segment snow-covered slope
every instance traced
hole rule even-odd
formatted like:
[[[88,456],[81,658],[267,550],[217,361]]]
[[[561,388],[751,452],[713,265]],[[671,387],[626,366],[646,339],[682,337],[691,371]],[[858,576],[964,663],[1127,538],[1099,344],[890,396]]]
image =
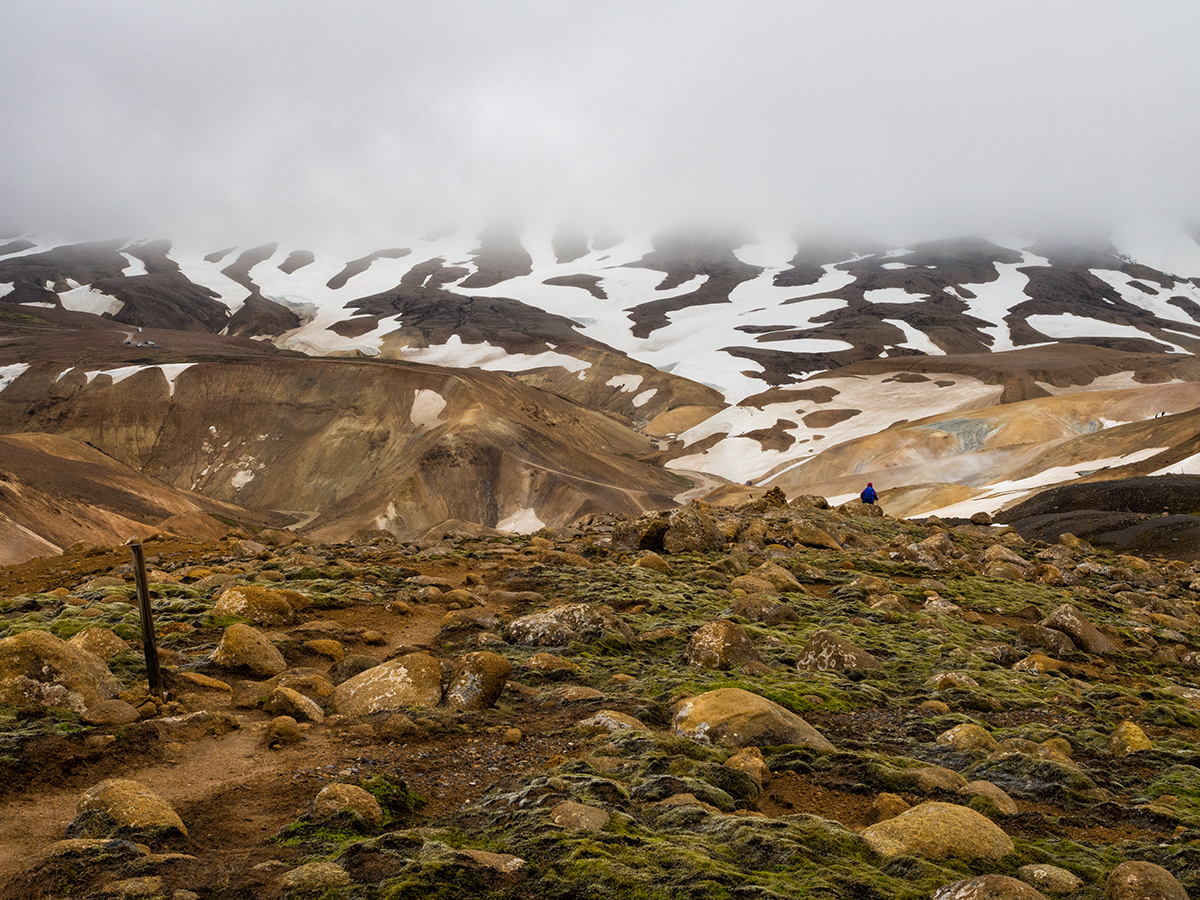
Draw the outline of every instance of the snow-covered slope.
[[[909,423],[963,417],[973,410],[1069,393],[1195,382],[1200,341],[1200,244],[1175,224],[1146,219],[1123,224],[1106,247],[1063,246],[1045,242],[974,238],[901,247],[665,235],[622,239],[575,230],[489,229],[397,240],[350,254],[272,244],[217,249],[120,239],[76,245],[32,236],[0,246],[0,311],[68,310],[124,324],[133,345],[137,327],[229,334],[314,356],[355,356],[503,372],[592,408],[620,417],[659,440],[659,464],[727,479],[800,486],[814,460]],[[917,461],[894,454],[874,469],[911,485],[930,475],[929,461],[976,453],[968,443],[944,451],[924,445]],[[1131,408],[1143,418],[1192,409],[1200,400],[1189,388]],[[17,381],[29,359],[0,357],[0,390]],[[1098,410],[1088,418],[1100,430],[1120,423]],[[941,466],[959,484],[968,466]],[[114,365],[114,379],[132,370]]]

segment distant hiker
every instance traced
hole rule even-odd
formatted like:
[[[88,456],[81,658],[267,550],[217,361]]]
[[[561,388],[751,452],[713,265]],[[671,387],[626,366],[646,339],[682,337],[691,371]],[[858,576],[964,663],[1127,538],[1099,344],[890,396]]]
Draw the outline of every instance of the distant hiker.
[[[877,493],[873,487],[872,483],[868,483],[865,489],[861,492],[860,497],[861,500],[864,504],[873,505],[878,497]]]

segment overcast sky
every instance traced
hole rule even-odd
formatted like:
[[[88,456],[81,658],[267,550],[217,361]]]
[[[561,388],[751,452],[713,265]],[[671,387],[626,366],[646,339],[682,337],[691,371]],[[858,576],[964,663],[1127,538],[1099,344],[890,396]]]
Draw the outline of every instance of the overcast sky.
[[[15,229],[219,240],[309,240],[419,232],[448,222],[495,218],[643,227],[671,222],[912,236],[1101,227],[1141,211],[1200,221],[1200,52],[1200,3],[1190,0],[1132,2],[844,2],[506,2],[121,2],[0,0],[0,119],[6,132],[0,162],[0,220]]]

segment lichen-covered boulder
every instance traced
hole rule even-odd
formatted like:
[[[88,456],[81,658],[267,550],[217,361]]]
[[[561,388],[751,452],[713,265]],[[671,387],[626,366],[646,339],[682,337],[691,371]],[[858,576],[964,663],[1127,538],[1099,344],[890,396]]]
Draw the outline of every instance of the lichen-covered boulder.
[[[1166,869],[1153,863],[1142,861],[1127,861],[1117,866],[1109,876],[1105,884],[1105,900],[1188,900],[1187,892],[1177,879]]]
[[[796,663],[796,669],[818,671],[839,671],[877,669],[881,666],[877,659],[868,652],[859,648],[844,638],[828,630],[822,629],[812,633]]]
[[[750,575],[770,583],[774,589],[781,592],[788,591],[799,591],[801,587],[798,580],[790,571],[775,563],[766,562],[749,571]]]
[[[445,704],[452,709],[471,710],[482,710],[491,708],[499,698],[512,672],[512,666],[506,659],[498,654],[486,651],[479,651],[466,654],[455,661],[452,678],[445,694]]]
[[[1041,892],[1023,881],[994,873],[963,880],[942,887],[935,891],[930,900],[1048,900]]]
[[[614,710],[600,710],[593,715],[576,723],[579,727],[589,729],[598,729],[610,732],[632,731],[643,732],[648,732],[649,728],[636,717]]]
[[[770,777],[770,769],[758,747],[751,746],[743,748],[723,763],[724,766],[741,772],[749,776],[761,792],[762,786]]]
[[[731,620],[719,619],[707,623],[698,629],[687,646],[685,655],[689,665],[710,669],[727,670],[753,662],[761,662],[760,656],[745,629]]]
[[[1019,879],[1033,886],[1045,894],[1061,895],[1071,893],[1083,885],[1082,879],[1066,869],[1046,864],[1031,864],[1020,867],[1015,874]]]
[[[1067,634],[1077,646],[1089,653],[1101,655],[1117,654],[1119,650],[1113,642],[1103,634],[1078,610],[1070,604],[1064,604],[1056,609],[1039,624],[1045,627]]]
[[[1004,815],[1016,815],[1019,811],[1017,804],[1009,794],[997,785],[984,780],[977,780],[969,782],[958,789],[958,793],[967,797],[982,796],[990,800],[998,812]]]
[[[77,633],[66,642],[70,645],[94,654],[106,662],[119,653],[130,648],[130,644],[120,637],[109,628],[101,627],[89,627]]]
[[[268,678],[279,674],[286,670],[287,664],[278,648],[260,632],[247,624],[237,623],[226,628],[218,646],[209,659],[216,666],[256,677]]]
[[[529,646],[562,646],[574,641],[591,641],[615,634],[627,640],[632,639],[633,633],[629,626],[607,605],[582,603],[561,606],[515,619],[504,628],[503,637],[510,643]]]
[[[324,713],[317,703],[298,691],[288,687],[277,687],[271,692],[263,706],[263,711],[275,716],[290,716],[299,721],[306,721],[316,723],[323,721]]]
[[[902,854],[930,859],[998,859],[1013,850],[1014,844],[1004,831],[983,815],[961,805],[932,801],[915,806],[895,817],[867,828],[861,834],[876,853],[888,857]]]
[[[279,878],[278,883],[283,890],[307,893],[312,893],[345,886],[352,882],[351,875],[335,863],[324,861],[317,861],[300,866],[286,873]]]
[[[99,783],[86,791],[77,804],[75,819],[68,825],[67,834],[68,838],[109,838],[140,839],[144,841],[158,840],[178,834],[186,836],[188,832],[179,816],[161,796],[138,782],[126,779],[111,779]]]
[[[693,502],[686,507],[671,513],[668,520],[668,528],[663,537],[663,547],[668,553],[699,552],[708,552],[721,549],[725,544],[725,537],[706,510],[700,505]]]
[[[122,686],[99,657],[43,631],[26,631],[0,641],[0,703],[11,706],[52,706],[81,711],[102,701],[115,698]]]
[[[993,751],[997,745],[995,738],[983,727],[973,723],[963,723],[952,728],[937,736],[936,743],[950,746],[960,751],[971,750],[977,750],[987,752]]]
[[[360,717],[379,712],[402,710],[408,708],[437,707],[442,699],[442,677],[441,666],[437,659],[425,653],[414,653],[391,660],[361,673],[339,685],[334,692],[334,707],[338,713],[353,717]]]
[[[611,543],[614,548],[636,550],[663,551],[664,547],[663,539],[669,527],[667,515],[662,512],[649,512],[633,520],[620,520],[614,524],[611,534]]]
[[[1109,741],[1109,749],[1114,755],[1123,756],[1138,752],[1152,750],[1154,746],[1142,729],[1134,723],[1129,721],[1122,721],[1111,734]]]
[[[672,733],[698,742],[733,748],[786,744],[801,745],[825,752],[831,752],[836,748],[816,729],[800,717],[781,706],[756,694],[737,688],[721,688],[680,701],[673,710]]]
[[[319,819],[329,818],[348,813],[376,827],[383,823],[384,815],[383,810],[376,798],[366,790],[359,786],[341,783],[326,785],[314,798],[311,811],[313,817]]]
[[[294,618],[293,606],[280,592],[255,585],[242,584],[228,587],[220,593],[211,613],[216,617],[235,616],[247,619],[256,625],[276,625],[288,623]]]

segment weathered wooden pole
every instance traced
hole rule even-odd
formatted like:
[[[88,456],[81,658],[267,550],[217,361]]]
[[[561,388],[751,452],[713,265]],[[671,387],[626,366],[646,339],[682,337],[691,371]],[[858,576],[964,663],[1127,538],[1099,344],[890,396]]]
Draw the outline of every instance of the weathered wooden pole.
[[[163,696],[160,677],[160,670],[153,619],[143,547],[141,543],[131,545],[134,561],[135,575],[143,640],[143,647],[150,692],[162,700]]]

